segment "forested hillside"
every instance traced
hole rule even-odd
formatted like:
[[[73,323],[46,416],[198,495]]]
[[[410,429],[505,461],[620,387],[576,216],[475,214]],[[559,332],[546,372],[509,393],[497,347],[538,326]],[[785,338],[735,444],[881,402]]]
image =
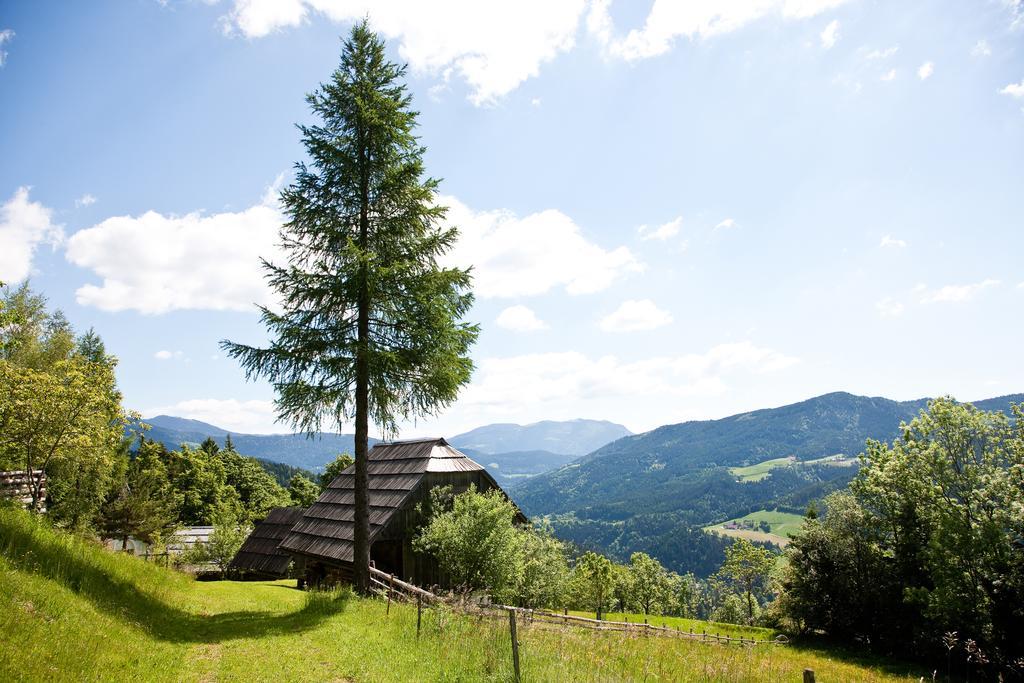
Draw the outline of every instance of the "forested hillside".
[[[319,433],[311,438],[298,434],[240,434],[230,433],[231,437],[236,449],[247,456],[317,472],[322,471],[323,467],[340,454],[353,452],[353,434]],[[210,437],[222,442],[229,432],[223,428],[200,421],[161,415],[143,420],[152,427],[146,435],[149,439],[162,443],[169,449],[175,449],[184,444],[197,445]],[[377,439],[371,439],[371,444],[376,443]]]
[[[855,456],[864,450],[867,438],[890,440],[898,435],[901,422],[909,421],[928,405],[926,399],[902,402],[836,392],[779,408],[755,411],[721,419],[664,426],[649,432],[620,439],[561,469],[528,480],[516,489],[516,500],[529,515],[550,515],[559,535],[585,546],[600,548],[622,558],[637,550],[651,553],[672,569],[707,575],[721,563],[723,541],[693,528],[743,515],[757,509],[778,507],[802,513],[809,502],[847,485],[856,472],[856,467],[806,462],[837,454]],[[774,468],[757,481],[742,481],[728,469],[790,456],[802,466]],[[1010,403],[1024,401],[1022,394],[974,402],[979,409],[1008,411]]]

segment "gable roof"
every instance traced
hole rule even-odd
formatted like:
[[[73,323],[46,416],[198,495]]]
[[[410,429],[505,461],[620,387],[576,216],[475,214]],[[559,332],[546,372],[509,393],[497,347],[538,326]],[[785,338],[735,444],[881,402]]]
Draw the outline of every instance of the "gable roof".
[[[231,562],[230,568],[284,577],[287,572],[290,556],[278,550],[278,546],[294,525],[302,517],[303,509],[298,507],[278,507],[270,510],[265,518],[257,523]]]
[[[369,452],[367,461],[370,534],[368,539],[371,544],[406,502],[428,473],[478,472],[497,488],[501,489],[481,465],[472,460],[440,438],[377,443]],[[281,550],[323,558],[330,561],[352,563],[354,554],[354,463],[337,476],[296,524],[280,544]]]

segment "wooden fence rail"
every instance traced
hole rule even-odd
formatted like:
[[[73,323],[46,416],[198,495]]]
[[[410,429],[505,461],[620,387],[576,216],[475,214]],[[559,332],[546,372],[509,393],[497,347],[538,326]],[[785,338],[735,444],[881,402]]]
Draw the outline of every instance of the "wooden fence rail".
[[[639,633],[700,641],[751,646],[762,645],[785,645],[788,641],[783,635],[771,640],[762,640],[703,632],[684,631],[678,628],[641,623],[601,620],[541,610],[494,604],[474,604],[470,602],[446,600],[440,596],[399,579],[371,566],[370,571],[371,583],[382,596],[428,604],[445,604],[477,615],[504,619],[508,619],[508,613],[513,613],[521,616],[525,625],[537,622],[569,627],[579,627],[602,631],[614,631],[630,633]]]

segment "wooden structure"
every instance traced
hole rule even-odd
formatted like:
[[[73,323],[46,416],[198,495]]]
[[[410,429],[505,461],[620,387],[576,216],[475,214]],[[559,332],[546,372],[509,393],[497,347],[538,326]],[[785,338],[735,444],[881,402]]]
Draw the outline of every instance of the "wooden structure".
[[[229,569],[262,578],[283,578],[287,576],[291,557],[278,549],[279,545],[302,515],[304,511],[301,507],[280,507],[271,509],[265,518],[257,523],[229,565]]]
[[[417,505],[428,500],[432,488],[451,485],[453,494],[463,493],[473,484],[479,492],[501,488],[484,468],[447,443],[443,438],[377,443],[368,454],[369,537],[371,561],[378,570],[417,585],[448,584],[435,559],[413,552],[412,539],[424,521]],[[304,564],[306,582],[312,585],[352,581],[354,546],[354,464],[338,476],[304,514],[280,544],[280,549]],[[521,513],[517,513],[519,523],[528,521]]]
[[[30,473],[26,470],[6,471],[0,471],[0,497],[17,500],[26,508],[32,508],[33,492],[38,489],[39,512],[46,512],[45,506],[46,492],[46,474],[41,468]]]

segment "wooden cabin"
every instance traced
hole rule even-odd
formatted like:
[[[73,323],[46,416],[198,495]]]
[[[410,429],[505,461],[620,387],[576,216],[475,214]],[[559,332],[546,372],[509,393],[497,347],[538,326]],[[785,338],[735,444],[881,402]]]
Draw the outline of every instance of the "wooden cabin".
[[[37,491],[38,506],[36,511],[45,513],[46,487],[46,473],[41,469],[37,469],[30,472],[25,470],[9,471],[0,471],[0,497],[15,500],[27,509],[32,509],[33,493]]]
[[[473,484],[479,492],[501,488],[484,468],[440,438],[377,443],[368,454],[368,488],[370,527],[370,558],[376,568],[417,585],[447,585],[435,559],[412,551],[412,541],[423,520],[417,509],[418,504],[429,499],[431,488],[450,485],[456,495],[465,491]],[[305,581],[311,585],[352,581],[354,541],[354,489],[355,465],[351,465],[338,476],[296,523],[278,547],[305,567]],[[518,512],[518,522],[525,523],[526,517]]]
[[[299,507],[278,507],[270,510],[265,518],[257,522],[229,565],[229,570],[238,572],[247,577],[276,579],[285,578],[292,558],[277,547],[303,515],[304,510]]]

